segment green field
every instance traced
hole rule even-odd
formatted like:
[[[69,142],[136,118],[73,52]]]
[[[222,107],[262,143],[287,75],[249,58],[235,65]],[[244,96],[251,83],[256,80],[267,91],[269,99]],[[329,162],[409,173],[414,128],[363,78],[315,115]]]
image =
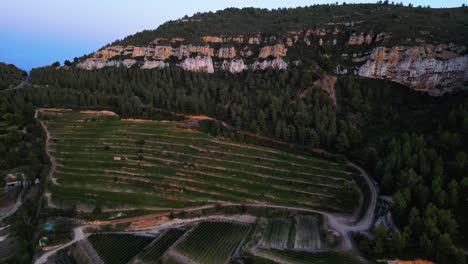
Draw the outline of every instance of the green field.
[[[89,240],[98,254],[101,258],[106,264],[124,264],[131,260],[135,256],[144,248],[153,241],[153,237],[138,236],[127,234],[95,234],[91,236],[90,235]]]
[[[344,164],[315,157],[311,155],[299,155],[275,149],[234,142],[226,139],[213,138],[209,135],[193,129],[183,128],[184,122],[136,122],[119,120],[116,118],[71,112],[52,117],[41,115],[52,136],[51,152],[57,162],[56,176],[58,184],[51,184],[52,200],[56,205],[63,206],[74,204],[89,204],[110,207],[130,206],[137,207],[179,208],[223,201],[234,202],[254,202],[308,208],[318,208],[336,211],[350,211],[350,208],[344,208],[337,194],[344,192],[344,185],[350,183],[354,185],[352,170]]]
[[[237,252],[249,233],[253,225],[247,224],[224,222],[204,222],[197,225],[174,249],[176,253],[196,263],[213,264],[218,264],[227,263],[232,256]]]
[[[158,262],[162,256],[170,246],[180,238],[185,232],[185,231],[178,229],[169,229],[163,233],[144,249],[137,255],[135,259],[132,263],[158,263]]]
[[[284,250],[279,250],[273,249],[269,250],[263,249],[258,249],[259,252],[272,257],[276,260],[281,260],[282,263],[301,264],[362,264],[366,263],[355,258],[341,253],[333,252],[314,253],[298,251]],[[262,262],[264,258],[259,258],[258,262],[254,261],[254,263],[264,263],[266,262]]]
[[[318,220],[316,216],[301,216],[295,216],[296,229],[294,247],[294,249],[299,250],[317,250],[322,249],[322,245],[318,225]]]
[[[277,218],[273,219],[269,219],[266,228],[265,232],[262,237],[260,244],[261,247],[270,248],[283,249],[288,247],[288,244],[291,230],[294,224],[291,218]]]

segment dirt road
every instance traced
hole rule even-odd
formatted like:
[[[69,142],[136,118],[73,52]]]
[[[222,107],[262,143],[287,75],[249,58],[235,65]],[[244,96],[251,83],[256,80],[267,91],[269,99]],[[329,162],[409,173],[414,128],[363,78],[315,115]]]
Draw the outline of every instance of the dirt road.
[[[82,230],[88,226],[79,226],[81,227],[77,227],[73,230],[74,232],[74,236],[73,240],[69,241],[69,242],[58,247],[52,250],[47,252],[44,254],[33,263],[38,264],[46,263],[47,259],[58,251],[71,245],[76,242],[80,241],[86,238],[88,236]]]

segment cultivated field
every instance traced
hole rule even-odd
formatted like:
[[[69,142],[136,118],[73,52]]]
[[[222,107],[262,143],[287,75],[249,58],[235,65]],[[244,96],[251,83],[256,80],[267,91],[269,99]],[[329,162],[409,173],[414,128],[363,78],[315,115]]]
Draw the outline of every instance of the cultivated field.
[[[270,248],[283,249],[288,247],[288,244],[291,230],[293,226],[293,222],[291,218],[277,218],[273,219],[269,219],[265,232],[262,237],[260,244],[261,247]]]
[[[273,263],[303,264],[362,264],[366,263],[355,258],[341,253],[335,252],[330,252],[314,253],[297,251],[285,250],[279,250],[273,249],[269,250],[263,249],[258,249],[259,253],[261,253],[263,258],[258,261],[253,263],[271,263],[267,261],[262,262],[264,258],[268,257],[275,261]]]
[[[295,218],[296,228],[294,245],[294,249],[299,250],[317,250],[322,249],[322,245],[320,237],[318,225],[318,221],[316,216],[296,216]]]
[[[251,224],[224,222],[211,222],[207,221],[199,224],[178,243],[174,247],[171,254],[175,260],[181,257],[194,263],[217,264],[227,263],[232,256],[235,255],[246,238],[252,228]]]
[[[141,251],[135,258],[131,263],[136,264],[145,264],[158,263],[163,255],[169,247],[181,237],[185,232],[185,231],[178,229],[169,229],[162,234],[158,236],[155,240]]]
[[[151,237],[138,236],[127,234],[96,234],[89,237],[89,240],[100,257],[105,263],[120,264],[125,264],[129,261],[151,242],[155,238]]]
[[[223,201],[228,202],[247,202],[350,212],[349,208],[343,208],[337,194],[341,192],[346,183],[353,183],[353,175],[350,168],[343,164],[307,155],[298,155],[283,151],[216,138],[196,130],[184,128],[184,122],[144,122],[137,120],[120,120],[114,116],[89,114],[74,112],[44,114],[43,110],[40,115],[52,137],[51,152],[57,163],[56,176],[49,190],[52,194],[52,203],[60,207],[72,204],[95,205],[112,208],[124,207],[181,208]]]

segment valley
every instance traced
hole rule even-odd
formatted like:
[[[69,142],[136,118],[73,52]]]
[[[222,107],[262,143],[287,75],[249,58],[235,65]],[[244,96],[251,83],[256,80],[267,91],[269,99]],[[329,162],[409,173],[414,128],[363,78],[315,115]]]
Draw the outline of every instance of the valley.
[[[380,1],[376,4],[329,4],[277,9],[231,8],[186,16],[111,42],[87,54],[26,72],[11,64],[0,63],[0,263],[97,264],[256,264],[345,264],[384,263],[467,264],[468,176],[468,11],[465,5],[454,8],[433,8]]]

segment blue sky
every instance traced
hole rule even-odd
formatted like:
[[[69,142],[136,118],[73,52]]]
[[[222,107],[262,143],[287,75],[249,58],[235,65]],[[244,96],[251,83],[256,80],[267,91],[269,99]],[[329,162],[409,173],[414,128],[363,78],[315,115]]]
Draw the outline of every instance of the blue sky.
[[[2,9],[0,19],[0,61],[15,64],[26,70],[36,67],[50,64],[55,61],[62,61],[89,53],[108,43],[145,29],[153,29],[165,21],[179,18],[185,15],[191,15],[197,12],[214,11],[230,7],[255,7],[270,8],[303,6],[321,3],[333,3],[337,1],[321,0],[200,0],[196,1],[186,0],[172,0],[168,1],[154,0],[11,0],[1,2]],[[456,7],[468,2],[468,0],[451,0],[447,1],[435,0],[413,0],[411,1],[401,1],[406,5],[410,2],[416,5],[431,5],[431,7]],[[357,0],[355,2],[375,3],[377,1]],[[353,1],[345,1],[349,3]]]

